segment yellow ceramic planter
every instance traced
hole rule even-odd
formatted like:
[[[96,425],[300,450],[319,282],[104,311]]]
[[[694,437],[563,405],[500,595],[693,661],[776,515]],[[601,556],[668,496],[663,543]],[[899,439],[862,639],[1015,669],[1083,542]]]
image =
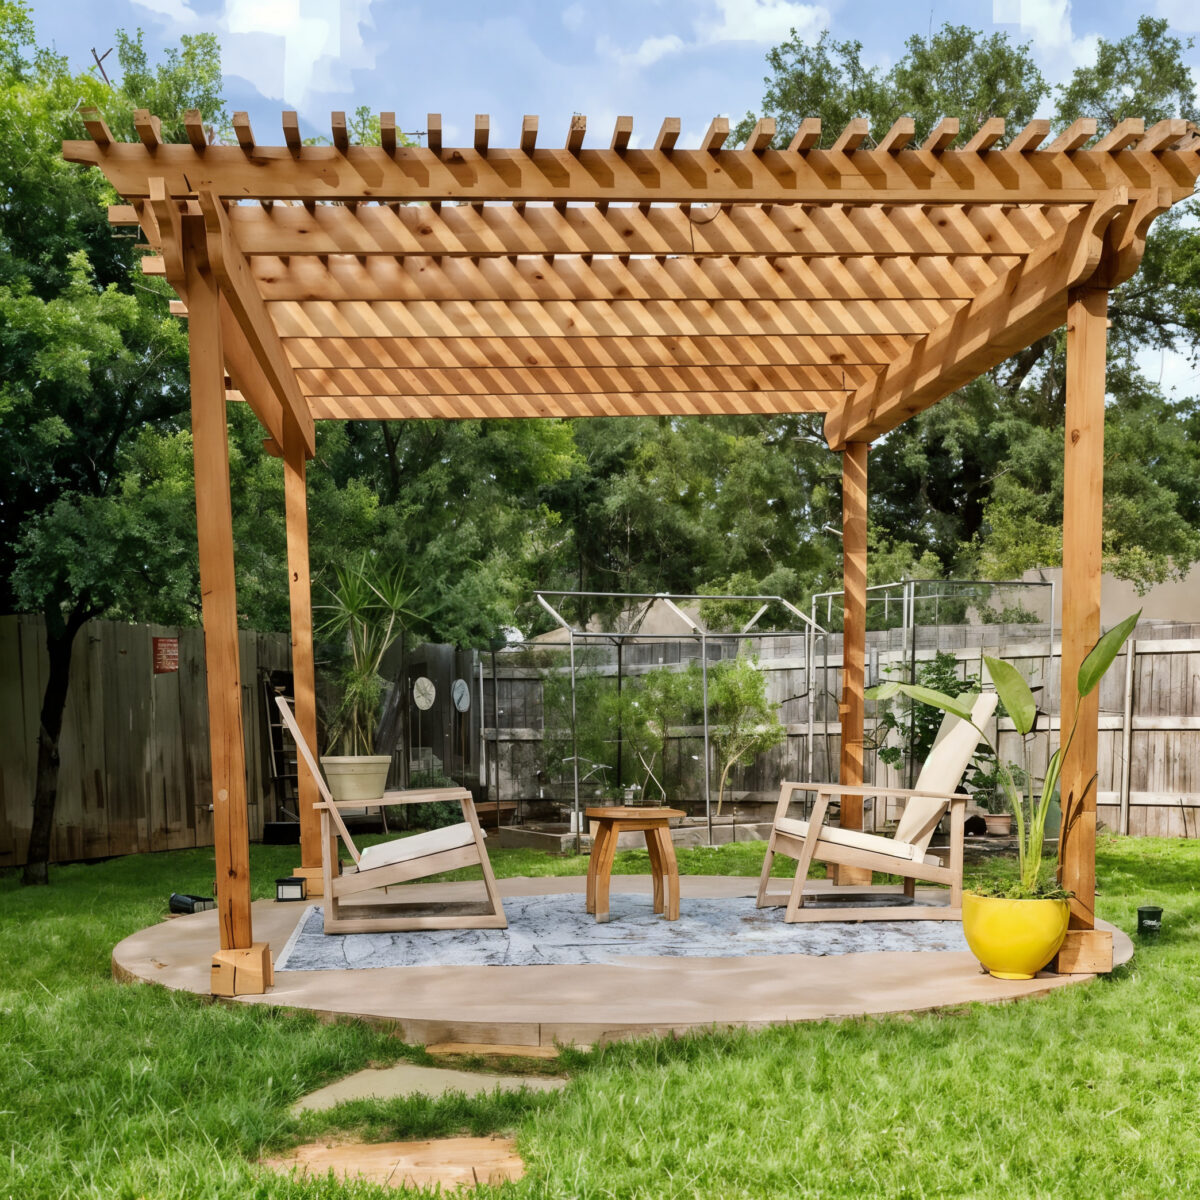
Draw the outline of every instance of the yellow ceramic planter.
[[[981,896],[968,892],[963,895],[963,932],[968,945],[980,962],[994,977],[1004,979],[1029,979],[1046,966],[1058,951],[1067,931],[1069,908],[1067,900],[1028,899],[1020,900]]]

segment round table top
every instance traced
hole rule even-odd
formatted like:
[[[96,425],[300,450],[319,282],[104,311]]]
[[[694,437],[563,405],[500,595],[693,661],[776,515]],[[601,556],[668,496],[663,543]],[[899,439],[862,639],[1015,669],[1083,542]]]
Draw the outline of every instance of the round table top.
[[[632,805],[614,805],[610,806],[588,807],[585,812],[587,818],[593,820],[636,820],[678,818],[683,818],[688,815],[683,810],[667,807]]]

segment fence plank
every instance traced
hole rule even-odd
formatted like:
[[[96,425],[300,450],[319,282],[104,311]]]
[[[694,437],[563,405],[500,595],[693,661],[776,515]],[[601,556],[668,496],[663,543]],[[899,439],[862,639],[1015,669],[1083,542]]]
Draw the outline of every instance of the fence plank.
[[[52,862],[212,844],[211,792],[202,630],[93,621],[77,634],[60,747],[60,774]],[[43,621],[37,616],[0,616],[0,768],[0,865],[19,865],[24,861],[32,812],[38,722],[47,669]],[[255,836],[261,836],[264,785],[261,706],[257,676],[253,670],[246,675],[248,761],[254,763],[251,821]],[[247,635],[249,665],[261,663],[287,669],[291,659],[287,634]],[[152,637],[180,636],[179,672],[152,674]]]

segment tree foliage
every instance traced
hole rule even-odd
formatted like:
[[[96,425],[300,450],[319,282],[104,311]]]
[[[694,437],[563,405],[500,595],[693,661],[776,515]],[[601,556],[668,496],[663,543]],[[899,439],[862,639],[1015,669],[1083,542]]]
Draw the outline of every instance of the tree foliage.
[[[787,733],[778,718],[778,705],[768,699],[766,692],[766,676],[758,667],[757,658],[741,653],[737,657],[719,661],[709,671],[710,738],[716,754],[719,773],[717,814],[721,813],[726,786],[735,765],[751,765],[757,756],[782,743]]]
[[[901,531],[910,550],[938,573],[1008,577],[1061,562],[1062,446],[1065,399],[1065,337],[1061,332],[1042,339],[995,370],[902,425],[875,446],[871,458],[872,518],[882,530]],[[1200,356],[1200,241],[1194,201],[1179,205],[1152,227],[1142,269],[1111,296],[1108,436],[1105,479],[1105,566],[1141,587],[1182,575],[1200,556],[1200,520],[1191,483],[1200,467],[1194,398],[1169,398],[1139,371],[1137,354],[1151,347]],[[919,137],[943,116],[957,117],[968,136],[986,117],[1003,117],[1011,136],[1052,96],[1025,44],[947,24],[931,36],[909,38],[904,56],[889,70],[863,65],[860,45],[824,36],[813,46],[794,38],[769,53],[763,113],[776,116],[783,145],[804,116],[821,116],[827,145],[854,116],[866,116],[878,137],[901,115],[913,116]],[[1143,16],[1123,39],[1098,42],[1095,62],[1079,68],[1054,93],[1054,125],[1061,129],[1080,116],[1094,117],[1102,135],[1127,116],[1143,116],[1148,124],[1171,116],[1197,121],[1196,83],[1183,58],[1191,44],[1170,34],[1167,20]],[[749,114],[738,130],[747,135],[756,116]]]

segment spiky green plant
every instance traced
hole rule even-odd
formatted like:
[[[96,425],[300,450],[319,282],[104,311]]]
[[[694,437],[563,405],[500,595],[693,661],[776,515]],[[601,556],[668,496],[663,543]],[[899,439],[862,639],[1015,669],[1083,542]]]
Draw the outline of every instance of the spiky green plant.
[[[1021,772],[1025,790],[1018,786],[1012,770],[1001,761],[997,747],[983,729],[973,724],[972,710],[977,694],[955,697],[918,685],[891,682],[866,691],[869,699],[884,700],[900,693],[971,723],[995,756],[999,777],[1012,809],[1018,840],[1019,882],[1004,892],[1012,898],[1046,898],[1065,895],[1061,887],[1042,878],[1042,858],[1047,817],[1058,785],[1063,762],[1073,742],[1077,730],[1081,705],[1077,707],[1068,735],[1050,757],[1040,796],[1036,796],[1029,756],[1039,710],[1031,690],[1016,668],[1000,659],[985,656],[984,665],[1007,714],[1022,738],[1024,760]],[[1103,635],[1083,660],[1077,675],[1077,694],[1081,700],[1095,690],[1142,615],[1140,610]],[[1097,782],[1094,774],[1084,788],[1081,799]]]
[[[421,619],[409,607],[416,590],[405,587],[403,567],[386,570],[372,556],[364,555],[357,564],[335,566],[333,586],[326,585],[329,602],[316,608],[324,614],[317,627],[321,637],[343,640],[346,653],[345,665],[339,677],[340,700],[331,722],[330,744],[348,755],[369,755],[375,752],[375,734],[385,682],[379,672],[383,657],[405,629],[404,619]]]

